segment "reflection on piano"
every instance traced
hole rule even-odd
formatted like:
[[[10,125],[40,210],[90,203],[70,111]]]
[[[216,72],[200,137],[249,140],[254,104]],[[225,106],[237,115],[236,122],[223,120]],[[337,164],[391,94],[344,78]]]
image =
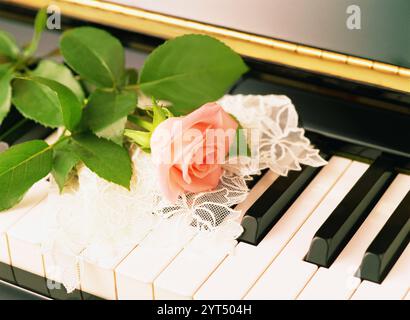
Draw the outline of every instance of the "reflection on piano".
[[[232,89],[232,93],[265,93],[286,94],[294,101],[311,141],[321,149],[329,164],[322,168],[307,167],[286,177],[280,177],[269,171],[264,172],[254,184],[246,201],[238,206],[244,214],[242,224],[245,229],[236,247],[234,255],[226,255],[225,249],[208,255],[198,255],[191,251],[192,235],[188,233],[169,246],[153,250],[148,244],[161,234],[161,228],[153,230],[131,248],[102,267],[85,260],[79,272],[80,285],[73,293],[67,294],[64,288],[48,279],[51,273],[40,246],[42,231],[41,221],[46,212],[47,179],[36,184],[16,207],[0,214],[0,295],[30,297],[26,290],[16,294],[20,287],[36,293],[35,297],[47,297],[57,299],[320,299],[410,299],[410,147],[408,131],[410,123],[410,100],[409,93],[297,70],[287,66],[249,60],[254,72]],[[0,129],[0,140],[12,145],[30,139],[40,138],[55,139],[55,134],[35,124],[21,119],[17,112],[11,112]],[[114,30],[131,47],[146,48],[160,40]],[[0,27],[18,34],[29,33],[29,26],[2,17]],[[145,53],[130,49],[126,52],[134,66],[140,65]],[[45,42],[55,42],[54,34],[48,33]],[[7,283],[14,285],[6,290]],[[28,13],[22,10],[21,17]]]

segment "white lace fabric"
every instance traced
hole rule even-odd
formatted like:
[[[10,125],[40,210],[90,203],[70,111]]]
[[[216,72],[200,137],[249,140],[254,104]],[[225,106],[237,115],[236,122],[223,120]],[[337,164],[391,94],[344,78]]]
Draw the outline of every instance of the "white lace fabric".
[[[224,250],[228,253],[235,247],[236,240],[243,231],[240,222],[241,212],[235,210],[235,205],[244,201],[248,194],[247,180],[260,173],[264,169],[269,168],[278,174],[286,176],[290,170],[301,170],[301,164],[313,166],[322,166],[326,163],[304,135],[304,130],[298,127],[298,115],[289,98],[275,95],[227,95],[218,101],[225,111],[233,115],[244,129],[249,129],[253,134],[246,137],[253,155],[238,156],[238,161],[228,161],[224,166],[224,172],[217,187],[212,191],[196,193],[188,193],[180,197],[175,204],[170,204],[159,192],[155,170],[149,154],[137,149],[132,157],[134,169],[130,191],[102,179],[85,167],[79,169],[79,189],[59,195],[56,188],[50,193],[48,200],[51,210],[46,222],[46,231],[43,246],[48,263],[47,270],[58,270],[53,275],[53,279],[62,282],[69,292],[80,286],[78,272],[81,272],[81,261],[85,259],[104,267],[109,267],[125,252],[141,241],[152,230],[162,228],[157,237],[152,237],[143,244],[152,246],[152,250],[159,246],[164,246],[170,241],[169,236],[177,237],[182,233],[188,232],[196,235],[189,249],[200,252]]]

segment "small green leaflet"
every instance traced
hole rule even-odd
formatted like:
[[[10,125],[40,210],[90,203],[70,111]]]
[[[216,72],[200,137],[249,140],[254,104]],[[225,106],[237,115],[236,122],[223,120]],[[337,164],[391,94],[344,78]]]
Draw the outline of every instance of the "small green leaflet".
[[[70,173],[79,161],[78,157],[73,151],[69,140],[68,140],[56,146],[53,151],[53,161],[52,174],[56,181],[59,187],[60,191],[62,191],[70,175]]]
[[[144,150],[150,150],[150,141],[152,133],[150,132],[140,131],[136,130],[126,129],[124,135],[129,138]]]
[[[65,32],[60,40],[60,48],[65,60],[80,76],[98,86],[109,88],[118,86],[121,82],[124,71],[124,50],[119,40],[112,36],[108,32],[91,27],[80,27]]]
[[[37,77],[32,78],[16,79],[12,82],[13,90],[13,96],[12,100],[17,109],[27,118],[31,119],[45,126],[55,128],[64,124],[68,130],[73,130],[79,122],[81,118],[82,107],[79,101],[72,91],[63,85],[55,81],[49,79]]]
[[[220,41],[211,37],[202,35],[185,35],[168,41],[154,50],[146,60],[140,74],[139,84],[141,89],[147,96],[153,96],[157,99],[169,101],[173,104],[170,110],[177,115],[184,115],[205,103],[219,99],[240,76],[248,70],[240,56]]]
[[[0,30],[0,56],[4,56],[9,58],[13,60],[17,60],[19,53],[20,50],[13,36],[10,34],[2,30]]]
[[[90,97],[87,105],[84,111],[84,115],[89,127],[94,133],[102,130],[133,112],[136,107],[137,99],[136,93],[127,91],[122,92],[104,91],[98,89],[92,93]]]
[[[43,8],[38,11],[38,12],[35,18],[34,25],[34,32],[32,40],[30,44],[24,51],[24,56],[29,57],[27,56],[32,56],[37,50],[41,37],[41,35],[46,26],[47,18],[47,8]]]
[[[97,137],[90,133],[85,133],[73,136],[72,141],[73,150],[89,169],[105,180],[115,183],[129,189],[132,173],[131,160],[127,150],[113,142]]]
[[[37,67],[32,73],[35,76],[46,78],[59,82],[67,87],[76,95],[80,102],[84,102],[84,93],[82,88],[78,81],[75,78],[70,69],[63,65],[51,60],[41,60]]]
[[[43,178],[50,172],[52,165],[52,152],[49,146],[44,141],[34,140],[14,146],[0,154],[0,211],[5,210],[13,206],[19,202],[30,187],[36,182]]]
[[[0,125],[9,112],[11,105],[11,96],[12,92],[10,84],[10,82],[13,76],[13,71],[10,64],[2,64],[4,65],[0,65]]]

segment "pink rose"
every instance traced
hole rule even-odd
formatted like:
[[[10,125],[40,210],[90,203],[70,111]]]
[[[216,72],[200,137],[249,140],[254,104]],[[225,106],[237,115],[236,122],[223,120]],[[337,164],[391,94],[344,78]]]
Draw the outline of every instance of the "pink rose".
[[[185,116],[170,118],[160,123],[154,131],[150,140],[152,158],[157,170],[160,188],[164,196],[173,203],[185,192],[198,192],[212,190],[217,186],[222,172],[222,165],[229,151],[231,144],[234,140],[238,123],[216,103],[207,103],[200,108]]]

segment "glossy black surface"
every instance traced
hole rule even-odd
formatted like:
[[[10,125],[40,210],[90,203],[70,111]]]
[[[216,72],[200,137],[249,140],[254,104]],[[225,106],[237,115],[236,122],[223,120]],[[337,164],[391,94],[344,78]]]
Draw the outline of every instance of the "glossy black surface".
[[[300,194],[312,180],[321,168],[303,167],[302,171],[290,171],[287,177],[280,177],[272,183],[272,184],[252,206],[247,211],[241,223],[244,231],[238,240],[252,244],[257,245],[267,233],[282,216]]]
[[[38,299],[38,295],[48,298],[59,300],[73,300],[92,299],[96,299],[98,298],[89,294],[76,290],[72,293],[68,293],[62,284],[57,282],[48,280],[45,278],[40,276],[16,267],[12,267],[4,263],[0,263],[0,280],[4,281],[5,286],[0,285],[0,300],[6,293],[10,298],[17,299],[29,299],[33,298]],[[12,284],[11,288],[8,284]],[[23,290],[18,290],[20,288]]]
[[[296,106],[302,123],[306,129],[349,142],[376,148],[386,152],[390,152],[410,157],[409,131],[410,121],[410,97],[408,93],[400,92],[343,79],[303,71],[295,68],[246,59],[252,71],[248,76],[251,78],[236,86],[234,93],[267,94],[284,94],[290,97]],[[147,53],[163,42],[161,39],[104,26],[110,32],[119,38],[124,44],[137,50],[127,49],[127,61],[129,66],[140,68]],[[30,41],[32,26],[21,22],[31,23],[33,16],[33,11],[23,9],[17,6],[5,6],[0,12],[0,16],[15,19],[12,24],[6,19],[0,20],[0,27],[14,34],[23,43]],[[45,32],[39,50],[44,54],[58,46],[58,32]],[[83,25],[88,22],[68,18],[63,16],[62,22],[63,30],[69,27]],[[254,80],[261,77],[262,81]]]
[[[0,126],[0,140],[12,145],[24,142],[35,139],[43,139],[50,135],[53,130],[49,128],[46,128],[32,121],[25,119],[13,108],[6,118],[5,118]]]
[[[25,290],[0,280],[0,300],[45,300],[46,298],[38,295],[29,291]]]
[[[246,32],[320,48],[398,65],[410,67],[410,27],[409,23],[410,15],[410,2],[405,0],[274,0],[249,2],[248,0],[228,0],[220,1],[216,0],[198,1],[175,0],[171,2],[167,0],[159,0],[155,1],[147,0],[132,1],[126,0],[107,0],[186,19],[199,21]],[[354,14],[355,29],[347,23]]]
[[[370,245],[365,254],[357,274],[360,278],[378,283],[381,283],[399,258],[403,251],[409,243],[410,239],[410,190],[383,227]]]
[[[346,96],[340,91],[340,97],[328,96],[311,91],[278,83],[271,83],[253,78],[245,80],[236,87],[234,94],[282,94],[290,97],[297,110],[301,124],[309,131],[316,132],[335,139],[373,148],[387,152],[410,157],[410,112],[397,112],[358,103],[359,99],[357,96],[351,101],[340,99]]]
[[[15,278],[13,272],[12,267],[7,264],[0,262],[0,279],[13,284],[16,284]]]
[[[394,167],[394,160],[388,157],[381,156],[370,166],[349,192],[338,205],[314,236],[307,254],[304,260],[324,267],[329,267],[355,233],[391,182],[395,176]]]
[[[378,88],[371,88],[361,84],[319,75],[309,74],[290,68],[285,68],[281,66],[269,66],[248,61],[252,67],[264,72],[271,69],[276,78],[268,82],[253,78],[254,74],[234,88],[233,93],[268,94],[286,94],[291,98],[299,113],[302,125],[309,130],[342,140],[356,143],[399,154],[410,155],[409,133],[410,117],[408,112],[409,102],[409,96],[402,93],[393,92]],[[28,43],[32,34],[32,26],[16,22],[16,28],[12,27],[6,30],[16,34],[20,43]],[[17,271],[19,282],[38,291],[43,291],[45,278],[30,280],[33,275],[25,275],[23,270]],[[142,36],[113,29],[108,30],[121,38],[123,43],[131,45],[135,48]],[[46,32],[40,46],[40,51],[47,52],[57,46],[57,33]],[[283,213],[279,210],[278,216],[273,215],[266,222],[267,227],[255,232],[255,238],[261,239]],[[130,60],[133,67],[141,65],[145,54],[127,49],[127,58],[131,58],[137,55],[141,55],[137,62]],[[63,292],[53,290],[48,293],[58,299],[66,299]],[[14,281],[14,277],[8,266],[3,271],[4,275],[8,274],[9,280]],[[82,291],[81,295],[83,299],[99,299]],[[260,215],[261,211],[255,211],[255,221],[262,220]],[[76,25],[85,23],[69,19],[69,25]],[[293,202],[284,197],[285,208]],[[303,84],[294,86],[292,82],[296,79]],[[153,39],[154,47],[163,40]],[[17,134],[12,140],[17,142],[21,134]],[[373,99],[372,104],[365,101],[369,97]],[[4,290],[0,286],[0,296]],[[271,196],[268,203],[272,204]],[[329,88],[334,91],[328,93]]]

